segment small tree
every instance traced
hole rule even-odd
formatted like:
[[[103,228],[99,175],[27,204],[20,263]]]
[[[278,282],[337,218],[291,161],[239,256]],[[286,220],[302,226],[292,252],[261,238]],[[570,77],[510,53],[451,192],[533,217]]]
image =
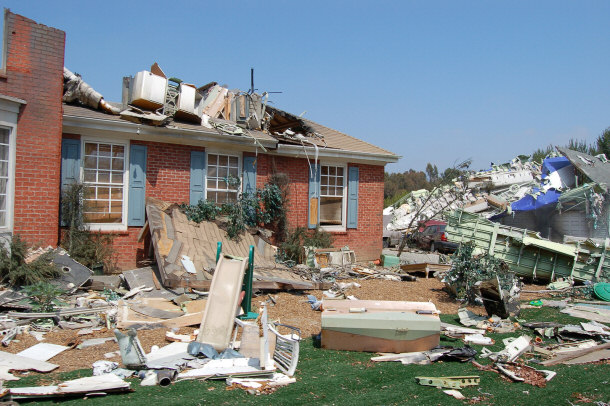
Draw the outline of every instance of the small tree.
[[[603,131],[603,133],[597,138],[596,143],[597,149],[596,153],[602,153],[606,155],[606,158],[610,159],[610,126]]]

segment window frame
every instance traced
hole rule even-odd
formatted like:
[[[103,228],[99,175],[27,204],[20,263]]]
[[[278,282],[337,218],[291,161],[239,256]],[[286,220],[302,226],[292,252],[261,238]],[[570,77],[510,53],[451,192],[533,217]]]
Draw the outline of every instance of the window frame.
[[[7,129],[9,132],[9,143],[8,164],[7,171],[8,169],[5,209],[5,225],[0,225],[0,233],[12,232],[14,225],[14,203],[15,189],[16,141],[17,125],[6,121],[0,120],[0,128]]]
[[[94,223],[84,222],[84,226],[91,231],[126,231],[127,229],[129,197],[129,166],[130,162],[129,155],[130,145],[129,141],[112,139],[81,136],[81,160],[79,178],[81,183],[85,184],[84,178],[85,164],[85,143],[110,144],[123,146],[124,150],[123,188],[122,223]]]
[[[320,162],[319,167],[320,172],[319,191],[319,210],[321,214],[322,197],[337,197],[336,195],[328,196],[322,195],[322,167],[326,166],[330,167],[343,168],[343,192],[341,197],[342,203],[341,225],[324,225],[320,224],[320,219],[318,219],[318,226],[323,230],[329,232],[345,232],[347,229],[347,206],[348,178],[347,174],[348,168],[347,164],[335,162]]]
[[[221,189],[211,188],[208,187],[208,179],[212,177],[209,176],[210,159],[210,155],[222,155],[232,157],[236,157],[238,161],[237,168],[238,173],[239,185],[236,189],[236,199],[239,199],[242,193],[243,175],[242,171],[243,169],[243,154],[237,154],[231,151],[224,150],[206,149],[205,154],[206,154],[205,167],[205,177],[204,181],[205,187],[205,200],[209,200],[208,197],[208,193],[212,191],[216,192],[224,190]],[[228,191],[230,189],[226,189],[223,191]],[[218,178],[217,176],[213,178]]]

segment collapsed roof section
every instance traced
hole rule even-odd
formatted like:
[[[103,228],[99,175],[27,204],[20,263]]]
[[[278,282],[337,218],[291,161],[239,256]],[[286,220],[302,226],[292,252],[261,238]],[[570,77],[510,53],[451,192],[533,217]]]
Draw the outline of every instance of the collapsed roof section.
[[[263,150],[278,148],[278,144],[283,144],[288,148],[293,146],[344,151],[374,156],[376,160],[383,162],[396,162],[399,157],[393,153],[319,124],[268,105],[268,93],[243,92],[237,89],[230,90],[214,81],[198,87],[173,77],[168,77],[155,62],[149,71],[142,71],[133,76],[123,78],[122,103],[109,103],[79,77],[66,69],[64,76],[64,101],[69,106],[65,111],[68,116],[102,120],[110,122],[127,121],[141,125],[209,132],[249,139]],[[104,114],[93,117],[91,109]],[[261,140],[272,140],[274,145],[262,143]]]

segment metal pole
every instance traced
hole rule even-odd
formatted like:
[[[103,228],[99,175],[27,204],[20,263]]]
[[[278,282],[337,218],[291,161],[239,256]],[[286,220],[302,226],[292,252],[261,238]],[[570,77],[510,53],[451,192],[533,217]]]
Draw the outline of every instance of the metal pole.
[[[217,243],[217,247],[216,260],[216,264],[217,264],[220,258],[220,257],[222,250],[222,242],[220,241],[218,242]]]

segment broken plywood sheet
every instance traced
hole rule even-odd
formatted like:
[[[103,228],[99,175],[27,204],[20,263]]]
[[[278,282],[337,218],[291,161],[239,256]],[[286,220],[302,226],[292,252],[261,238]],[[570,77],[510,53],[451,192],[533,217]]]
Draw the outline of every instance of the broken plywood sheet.
[[[118,302],[117,327],[123,329],[133,326],[141,325],[142,326],[161,325],[169,328],[191,326],[200,324],[202,319],[207,299],[188,301],[184,306],[187,313],[181,316],[169,319],[164,319],[148,316],[138,312],[131,308],[131,303],[121,300]],[[159,298],[144,298],[134,304],[138,306],[163,311],[180,311],[180,307],[165,299]]]
[[[49,372],[59,367],[59,366],[54,364],[29,358],[6,352],[0,351],[0,367],[6,367],[10,370],[22,371],[33,370],[40,372]]]

